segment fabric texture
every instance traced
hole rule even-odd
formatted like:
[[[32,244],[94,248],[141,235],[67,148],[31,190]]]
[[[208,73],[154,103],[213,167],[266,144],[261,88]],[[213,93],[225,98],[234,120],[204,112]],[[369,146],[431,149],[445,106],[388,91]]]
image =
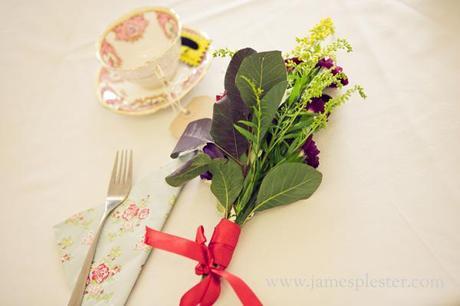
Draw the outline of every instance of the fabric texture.
[[[93,265],[88,278],[86,290],[82,305],[124,305],[152,249],[144,243],[146,226],[161,230],[171,209],[174,205],[181,188],[174,188],[166,184],[164,177],[175,168],[169,165],[153,172],[134,186],[126,200],[112,212],[106,221],[98,243]],[[55,231],[60,258],[70,288],[72,288],[80,272],[81,266],[92,241],[104,209],[104,204],[75,214],[63,222],[55,226]]]

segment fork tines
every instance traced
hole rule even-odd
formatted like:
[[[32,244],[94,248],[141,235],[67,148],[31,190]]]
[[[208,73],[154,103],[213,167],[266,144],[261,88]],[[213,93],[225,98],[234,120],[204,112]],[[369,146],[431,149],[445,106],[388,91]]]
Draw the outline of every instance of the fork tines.
[[[132,178],[132,150],[120,150],[117,151],[113,168],[110,184],[125,184],[131,182]]]

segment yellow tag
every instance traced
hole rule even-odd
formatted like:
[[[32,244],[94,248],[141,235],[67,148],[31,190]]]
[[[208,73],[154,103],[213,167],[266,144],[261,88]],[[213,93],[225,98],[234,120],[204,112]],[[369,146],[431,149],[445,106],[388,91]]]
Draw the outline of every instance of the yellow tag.
[[[184,31],[181,33],[181,37],[182,43],[180,60],[189,65],[194,67],[198,66],[201,62],[210,44],[211,41],[195,32]]]

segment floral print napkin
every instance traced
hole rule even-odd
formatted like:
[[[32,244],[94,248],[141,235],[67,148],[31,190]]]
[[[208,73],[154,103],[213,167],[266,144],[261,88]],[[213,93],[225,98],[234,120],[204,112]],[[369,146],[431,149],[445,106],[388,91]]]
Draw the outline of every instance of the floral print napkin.
[[[82,305],[124,305],[150,252],[150,248],[144,244],[145,225],[158,230],[162,228],[171,209],[181,189],[171,187],[164,182],[164,177],[177,167],[176,163],[163,167],[151,174],[133,187],[127,200],[116,209],[107,220],[101,235],[92,268],[87,281],[87,287]],[[92,241],[96,228],[104,209],[104,204],[76,214],[54,227],[55,231],[60,258],[69,287],[72,288],[79,274],[84,259]]]

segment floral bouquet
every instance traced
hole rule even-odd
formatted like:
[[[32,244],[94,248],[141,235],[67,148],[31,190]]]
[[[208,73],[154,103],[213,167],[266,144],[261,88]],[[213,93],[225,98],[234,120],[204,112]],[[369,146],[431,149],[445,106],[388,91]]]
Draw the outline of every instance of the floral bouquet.
[[[225,48],[215,52],[219,56],[232,56],[225,77],[225,92],[216,99],[212,119],[200,119],[189,124],[177,144],[170,157],[175,158],[182,154],[193,152],[193,156],[181,167],[165,179],[171,186],[180,186],[198,176],[211,181],[210,189],[217,199],[223,218],[217,226],[208,245],[202,227],[198,228],[196,242],[148,229],[146,235],[146,244],[182,255],[197,261],[196,273],[203,276],[201,282],[183,295],[180,305],[213,305],[219,296],[221,277],[228,281],[244,305],[261,305],[260,301],[242,280],[225,270],[231,260],[240,232],[240,227],[262,211],[310,197],[320,185],[323,175],[316,169],[319,165],[319,151],[313,139],[315,133],[326,126],[333,111],[350,98],[355,91],[365,99],[365,94],[361,86],[355,85],[343,91],[349,81],[347,76],[336,62],[336,51],[352,52],[352,46],[344,39],[332,39],[335,30],[332,20],[328,18],[323,20],[311,30],[308,36],[297,39],[297,44],[293,50],[284,56],[278,51],[258,52],[248,47],[234,53]]]

